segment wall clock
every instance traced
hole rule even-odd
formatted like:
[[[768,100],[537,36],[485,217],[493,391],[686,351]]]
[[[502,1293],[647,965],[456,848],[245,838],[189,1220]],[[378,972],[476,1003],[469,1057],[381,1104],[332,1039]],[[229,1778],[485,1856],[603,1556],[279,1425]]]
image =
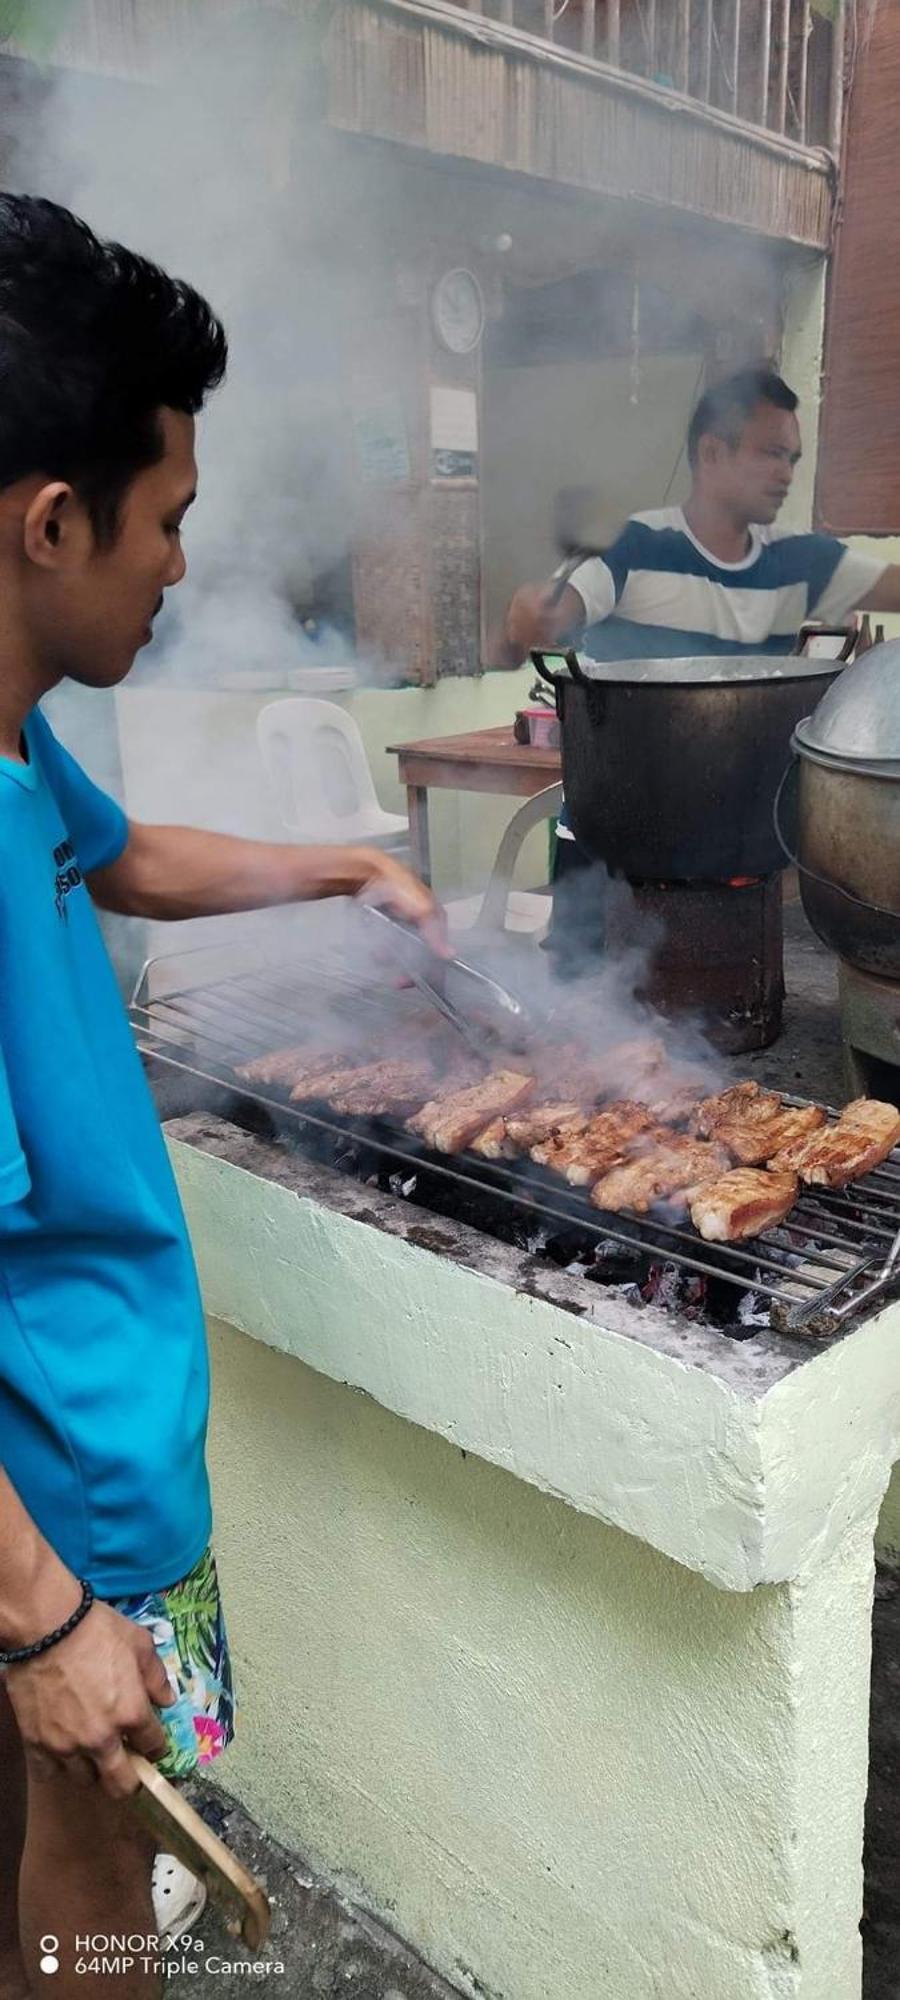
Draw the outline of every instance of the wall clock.
[[[448,351],[457,354],[467,354],[477,348],[482,336],[484,324],[484,302],[480,286],[475,275],[464,267],[446,271],[436,283],[432,295],[432,320],[438,338]]]

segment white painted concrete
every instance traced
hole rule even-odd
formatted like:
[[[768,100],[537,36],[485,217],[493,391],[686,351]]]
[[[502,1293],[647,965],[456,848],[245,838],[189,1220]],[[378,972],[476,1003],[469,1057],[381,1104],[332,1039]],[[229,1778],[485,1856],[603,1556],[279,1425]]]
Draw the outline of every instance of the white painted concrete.
[[[297,1195],[290,1157],[249,1141],[251,1168],[173,1137],[171,1147],[212,1315],[216,1391],[211,1446],[219,1545],[246,1711],[224,1777],[254,1812],[364,1897],[466,1993],[507,2000],[857,2000],[873,1526],[898,1444],[900,1311],[897,1307],[808,1361],[759,1345],[758,1359],[711,1336],[656,1352],[654,1322],[597,1293],[592,1317],[517,1290],[499,1252],[492,1276],[468,1268],[468,1248],[439,1256],[361,1218],[371,1193],[335,1179],[335,1206]]]

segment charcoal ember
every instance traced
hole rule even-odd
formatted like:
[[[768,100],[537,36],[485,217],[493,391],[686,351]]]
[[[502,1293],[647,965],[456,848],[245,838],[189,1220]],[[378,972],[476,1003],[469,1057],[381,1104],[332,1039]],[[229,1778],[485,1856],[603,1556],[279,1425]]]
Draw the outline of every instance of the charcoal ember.
[[[701,1313],[706,1302],[707,1284],[703,1274],[692,1272],[672,1263],[653,1263],[640,1290],[645,1303],[652,1303],[668,1310],[675,1310],[693,1319]]]

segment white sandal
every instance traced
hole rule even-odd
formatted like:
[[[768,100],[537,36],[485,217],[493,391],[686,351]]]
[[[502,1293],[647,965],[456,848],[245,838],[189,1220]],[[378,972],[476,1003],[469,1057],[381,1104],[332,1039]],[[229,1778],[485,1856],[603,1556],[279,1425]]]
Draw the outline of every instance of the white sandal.
[[[191,1931],[206,1905],[207,1895],[205,1884],[172,1854],[157,1852],[153,1863],[151,1888],[156,1931],[163,1946],[169,1946],[179,1937]]]

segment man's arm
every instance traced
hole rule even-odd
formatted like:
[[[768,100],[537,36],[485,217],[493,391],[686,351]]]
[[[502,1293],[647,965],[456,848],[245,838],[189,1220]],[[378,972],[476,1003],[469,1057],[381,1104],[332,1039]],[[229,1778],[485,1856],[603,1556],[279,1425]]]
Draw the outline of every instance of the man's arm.
[[[585,624],[585,605],[578,591],[569,582],[559,591],[558,583],[552,580],[544,585],[525,584],[514,595],[507,610],[503,641],[503,658],[491,664],[513,667],[522,663],[532,648],[554,648],[571,639]]]
[[[167,921],[229,913],[338,896],[354,896],[371,901],[418,928],[434,951],[446,953],[443,915],[430,890],[408,869],[376,848],[272,844],[186,827],[130,823],[127,846],[115,861],[89,875],[90,892],[102,908],[121,914]]]
[[[166,1749],[165,1733],[150,1704],[168,1705],[173,1698],[149,1633],[97,1601],[71,1634],[35,1659],[7,1667],[5,1685],[23,1741],[29,1752],[86,1778],[85,1764],[94,1766],[106,1790],[114,1797],[125,1797],[137,1787],[123,1749],[123,1737],[135,1749],[154,1759]],[[0,1468],[0,1643],[5,1651],[31,1645],[66,1622],[81,1600],[80,1584],[38,1530],[5,1473]]]

